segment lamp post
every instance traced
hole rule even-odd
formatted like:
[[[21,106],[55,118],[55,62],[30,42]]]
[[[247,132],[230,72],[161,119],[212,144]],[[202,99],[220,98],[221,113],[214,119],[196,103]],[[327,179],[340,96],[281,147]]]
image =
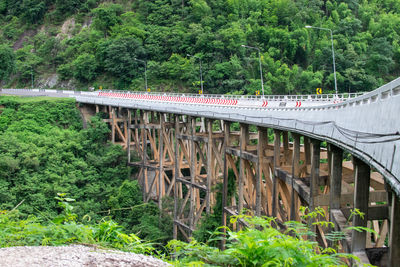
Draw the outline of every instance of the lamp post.
[[[147,91],[147,73],[146,75],[147,69],[147,63],[146,61],[135,58],[134,59],[134,60],[144,63],[145,70],[144,75],[145,73],[145,91]]]
[[[260,74],[261,80],[262,94],[262,98],[264,98],[264,90],[263,79],[262,66],[261,61],[260,50],[259,48],[245,45],[241,45],[241,47],[243,47],[257,50],[258,51],[259,61]]]
[[[200,76],[201,90],[202,95],[204,91],[203,90],[203,86],[202,71],[202,62],[201,58],[193,55],[187,54],[187,56],[192,57],[199,59],[200,65]]]
[[[32,90],[34,86],[33,71],[33,67],[31,65],[31,86]]]
[[[334,76],[335,90],[336,96],[338,95],[337,82],[336,76],[335,59],[334,49],[333,38],[333,34],[331,29],[327,28],[316,27],[308,25],[304,27],[307,28],[309,28],[321,30],[325,30],[330,32],[331,42],[332,54],[333,66]]]

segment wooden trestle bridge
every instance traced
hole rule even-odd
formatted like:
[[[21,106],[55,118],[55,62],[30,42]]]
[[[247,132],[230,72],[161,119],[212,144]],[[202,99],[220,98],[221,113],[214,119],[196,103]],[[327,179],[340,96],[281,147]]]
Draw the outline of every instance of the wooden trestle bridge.
[[[221,225],[227,225],[229,216],[243,213],[260,216],[273,216],[280,222],[300,219],[299,206],[307,206],[311,211],[318,207],[324,208],[327,215],[324,219],[334,224],[334,230],[344,231],[346,236],[340,243],[343,251],[355,254],[364,262],[384,266],[400,266],[400,189],[396,172],[400,167],[398,146],[398,113],[388,119],[397,124],[385,127],[378,124],[382,129],[375,128],[355,134],[355,141],[343,132],[347,139],[338,137],[336,132],[343,128],[331,126],[333,121],[323,122],[329,116],[322,114],[323,120],[312,114],[350,112],[369,110],[375,112],[385,107],[399,110],[400,80],[389,88],[382,88],[371,94],[347,103],[329,105],[325,107],[296,110],[292,108],[271,110],[272,116],[266,120],[254,116],[252,121],[242,115],[224,114],[215,109],[208,112],[193,111],[191,106],[180,109],[151,102],[131,105],[123,99],[106,100],[92,96],[76,97],[84,113],[91,114],[102,112],[107,114],[106,122],[111,126],[111,142],[120,144],[127,150],[129,165],[139,167],[137,178],[142,187],[144,201],[155,200],[162,209],[164,197],[174,197],[174,238],[181,237],[189,240],[201,217],[210,212],[216,203],[216,186],[222,183],[222,201],[223,215]],[[323,246],[329,246],[329,242],[325,237],[330,230],[321,226],[315,226],[311,229],[316,233],[316,240]],[[357,128],[370,123],[371,114],[365,114],[370,119],[358,118],[364,122],[356,122],[358,114],[343,123],[341,127],[354,124]],[[347,230],[347,226],[360,226],[374,229],[377,234]],[[367,132],[381,132],[389,127],[397,134],[367,136]],[[310,120],[285,122],[291,116],[296,112]],[[236,185],[235,195],[228,192],[228,186],[233,180]],[[352,208],[365,213],[364,217],[350,215]],[[279,118],[281,111],[286,114],[284,119]],[[372,144],[379,144],[372,153]],[[381,120],[383,109],[376,120]],[[382,156],[377,150],[390,156]],[[245,108],[240,114],[246,113]]]

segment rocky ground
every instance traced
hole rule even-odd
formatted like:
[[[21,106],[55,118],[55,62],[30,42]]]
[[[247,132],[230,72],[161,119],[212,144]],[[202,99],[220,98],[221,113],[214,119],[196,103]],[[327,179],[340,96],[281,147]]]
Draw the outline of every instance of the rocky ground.
[[[31,247],[16,247],[0,248],[0,266],[24,267],[28,266],[35,267],[67,267],[90,266],[102,267],[121,266],[121,267],[128,266],[153,267],[171,266],[169,264],[158,259],[152,257],[139,254],[97,248],[79,245],[70,245],[72,246],[52,247],[45,246]]]

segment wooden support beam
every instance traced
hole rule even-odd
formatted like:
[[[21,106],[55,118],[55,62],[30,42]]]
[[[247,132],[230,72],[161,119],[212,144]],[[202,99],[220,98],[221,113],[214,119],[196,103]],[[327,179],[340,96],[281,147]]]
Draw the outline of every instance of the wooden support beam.
[[[389,267],[392,267],[399,266],[400,260],[400,198],[394,193],[392,193],[391,207],[390,222],[390,226],[389,249]]]
[[[262,202],[261,204],[262,196],[262,165],[266,163],[264,160],[265,154],[264,156],[264,152],[268,144],[268,129],[266,128],[260,127],[259,126],[258,131],[259,137],[258,135],[257,154],[258,160],[256,164],[256,210],[255,215],[257,216],[261,216],[261,212]]]
[[[275,217],[277,216],[278,196],[278,183],[276,175],[276,170],[280,165],[280,149],[281,135],[281,131],[277,130],[274,129],[274,171],[273,178],[272,199],[272,216]]]
[[[112,119],[111,124],[111,141],[114,145],[115,141],[115,109],[111,107],[111,121]]]
[[[367,226],[368,214],[369,195],[370,177],[370,168],[367,164],[355,157],[353,157],[353,162],[355,166],[354,178],[355,182],[354,197],[354,208],[358,209],[364,214],[364,218],[357,215],[353,216],[353,226],[358,227],[358,226],[365,227]],[[366,232],[364,231],[358,232],[360,231],[352,230],[352,251],[360,251],[365,249],[366,245]]]
[[[300,172],[300,135],[296,134],[297,133],[292,133],[293,143],[292,167],[292,177],[295,178],[299,178]],[[290,220],[298,220],[299,218],[298,213],[299,215],[299,206],[298,195],[294,187],[294,179],[292,179],[291,184],[291,195],[290,216]]]
[[[208,215],[211,211],[211,205],[210,201],[211,195],[211,184],[213,179],[212,170],[213,172],[212,167],[216,167],[217,166],[212,166],[213,152],[212,153],[213,141],[213,131],[212,126],[213,122],[211,119],[207,119],[206,126],[208,135],[207,150],[207,173],[206,188],[207,186],[206,193],[206,212]]]
[[[239,172],[238,189],[238,213],[240,214],[243,208],[244,202],[244,198],[243,200],[244,194],[244,183],[246,178],[245,171],[245,160],[242,158],[240,158],[240,168]],[[248,143],[249,137],[249,128],[248,124],[240,124],[240,141],[239,146],[240,144],[240,149],[241,155],[243,151],[244,152]]]
[[[132,116],[131,118],[131,110],[129,109],[127,110],[128,114],[127,116],[128,118],[128,126],[126,142],[127,152],[128,164],[128,166],[131,161],[131,149],[130,145],[131,141],[131,130],[130,128]]]
[[[227,121],[223,123],[224,129],[224,134],[225,134],[223,147],[222,149],[224,156],[223,178],[223,182],[222,203],[222,226],[225,226],[222,228],[223,234],[224,234],[220,244],[222,250],[223,248],[224,250],[226,239],[225,241],[226,233],[227,219],[227,215],[225,211],[226,206],[227,208],[228,190],[228,161],[226,151],[227,148],[230,144],[230,123],[231,122]]]
[[[175,179],[174,186],[174,212],[173,237],[175,239],[177,239],[177,222],[176,224],[178,217],[177,218],[178,206],[178,193],[177,180],[179,176],[180,169],[179,162],[180,162],[179,157],[179,143],[177,139],[177,135],[178,135],[180,130],[179,127],[179,116],[175,115],[175,159],[174,181]]]
[[[164,159],[164,146],[163,144],[164,138],[163,134],[164,130],[164,114],[160,112],[159,117],[160,126],[159,135],[159,162],[159,190],[158,205],[161,212],[162,208],[162,199],[164,195],[164,171],[163,167]],[[161,217],[161,213],[160,211],[160,215]]]
[[[147,189],[147,170],[145,167],[147,159],[147,134],[145,129],[143,129],[141,130],[142,148],[142,186],[143,200],[145,201],[147,197],[146,195]],[[141,111],[141,115],[142,123],[146,123],[145,120],[145,113]]]
[[[190,170],[191,184],[195,183],[196,167],[195,157],[196,155],[195,150],[196,152],[195,143],[193,137],[195,136],[196,130],[196,118],[192,117],[189,117],[188,126],[192,138],[190,141]],[[194,227],[194,221],[195,209],[196,199],[193,186],[189,186],[190,201],[189,222],[190,229]]]

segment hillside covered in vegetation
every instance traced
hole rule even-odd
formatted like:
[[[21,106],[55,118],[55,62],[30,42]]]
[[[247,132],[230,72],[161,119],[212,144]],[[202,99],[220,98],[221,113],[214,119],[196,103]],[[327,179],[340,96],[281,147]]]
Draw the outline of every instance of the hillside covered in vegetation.
[[[66,198],[76,199],[74,212],[87,223],[98,222],[105,218],[111,218],[122,225],[130,232],[140,233],[140,237],[154,241],[163,242],[170,238],[172,227],[168,222],[163,222],[159,228],[159,211],[156,205],[152,203],[143,204],[141,191],[137,182],[130,179],[130,170],[127,166],[126,152],[120,146],[107,143],[109,131],[108,127],[99,116],[94,116],[86,130],[82,128],[81,117],[73,99],[0,97],[0,106],[2,106],[0,117],[0,213],[4,210],[9,211],[18,208],[20,218],[25,218],[29,215],[36,214],[42,222],[56,217],[62,209],[54,198],[61,194]]]
[[[144,60],[147,64],[148,87],[155,91],[177,91],[196,92],[199,87],[199,58],[202,62],[205,93],[243,93],[251,94],[260,89],[260,81],[257,50],[243,48],[243,44],[260,48],[264,80],[266,93],[283,94],[314,93],[317,87],[322,87],[325,94],[334,90],[330,32],[316,29],[305,29],[306,25],[332,29],[336,56],[336,66],[339,92],[369,91],[400,75],[400,2],[396,0],[171,0],[104,1],[90,0],[0,0],[0,78],[2,87],[42,87],[87,89],[93,87],[139,90],[144,90]]]

